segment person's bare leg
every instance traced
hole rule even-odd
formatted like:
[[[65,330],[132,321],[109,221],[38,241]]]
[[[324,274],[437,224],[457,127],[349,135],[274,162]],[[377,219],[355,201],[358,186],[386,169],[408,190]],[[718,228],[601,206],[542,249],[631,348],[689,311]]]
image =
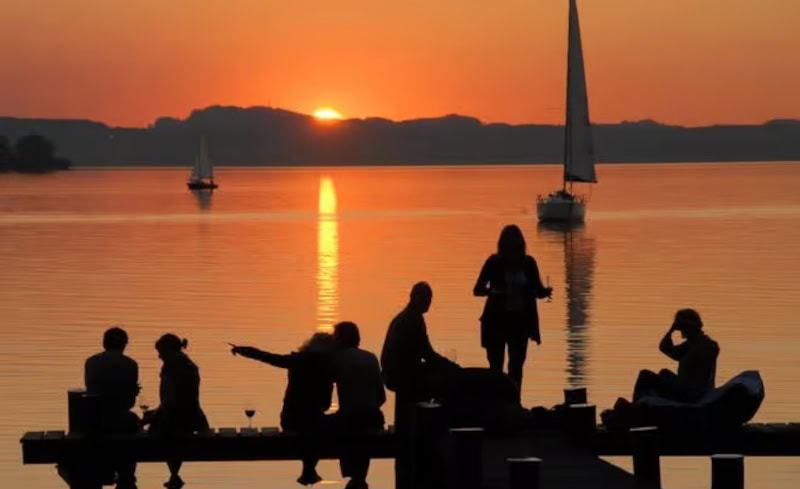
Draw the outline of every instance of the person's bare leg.
[[[314,458],[307,458],[303,460],[303,466],[301,476],[297,480],[298,483],[306,486],[315,484],[323,480],[316,470],[318,459]]]
[[[178,460],[170,460],[167,462],[170,472],[170,479],[163,485],[168,489],[180,489],[184,484],[184,482],[179,475],[180,470],[182,465],[182,461]]]

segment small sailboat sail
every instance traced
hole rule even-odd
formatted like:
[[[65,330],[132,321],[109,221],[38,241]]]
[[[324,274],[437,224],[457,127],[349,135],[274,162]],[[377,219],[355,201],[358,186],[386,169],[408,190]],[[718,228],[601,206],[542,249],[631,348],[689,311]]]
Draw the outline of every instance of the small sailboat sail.
[[[546,196],[537,198],[537,214],[540,221],[584,221],[586,202],[582,196],[577,196],[572,193],[572,182],[596,183],[595,158],[588,104],[588,95],[579,20],[576,0],[569,0],[569,23],[567,65],[565,139],[562,188]]]
[[[189,189],[195,190],[210,189],[214,189],[219,186],[214,181],[214,176],[213,165],[208,156],[207,145],[204,137],[200,144],[200,148],[198,154],[195,159],[187,185]]]

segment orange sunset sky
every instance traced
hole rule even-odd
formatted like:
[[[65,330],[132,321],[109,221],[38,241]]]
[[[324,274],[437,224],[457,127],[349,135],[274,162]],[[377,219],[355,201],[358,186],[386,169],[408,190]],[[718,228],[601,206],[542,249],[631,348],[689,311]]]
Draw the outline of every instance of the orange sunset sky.
[[[0,115],[93,119],[117,125],[145,125],[162,115],[185,117],[192,109],[213,105],[269,105],[306,113],[327,105],[350,117],[377,116],[402,119],[458,113],[475,116],[485,121],[560,123],[563,119],[568,0],[126,0],[0,0]],[[669,123],[700,125],[712,123],[759,123],[772,118],[800,117],[800,0],[579,0],[592,119],[601,123],[650,118]]]

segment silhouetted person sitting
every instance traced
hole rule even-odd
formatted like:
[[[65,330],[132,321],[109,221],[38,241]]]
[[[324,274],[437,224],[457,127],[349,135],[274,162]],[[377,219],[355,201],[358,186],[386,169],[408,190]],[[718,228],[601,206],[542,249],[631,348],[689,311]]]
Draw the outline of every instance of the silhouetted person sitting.
[[[498,240],[496,253],[491,255],[484,263],[473,289],[473,295],[487,297],[481,318],[481,346],[485,349],[490,368],[503,372],[506,346],[508,350],[508,373],[521,387],[523,368],[526,358],[529,339],[541,344],[537,300],[552,296],[552,288],[543,286],[536,260],[526,253],[526,243],[520,228],[514,224],[503,227]]]
[[[682,309],[677,312],[673,323],[659,344],[660,351],[672,359],[679,362],[676,374],[666,369],[662,370],[657,374],[648,370],[642,370],[639,374],[634,390],[633,397],[634,402],[646,395],[653,395],[672,400],[683,402],[694,402],[715,388],[716,363],[719,352],[719,345],[702,331],[703,324],[699,314],[694,309]],[[674,345],[672,336],[677,330],[685,340],[682,344]]]
[[[335,325],[333,335],[339,347],[335,355],[335,379],[340,409],[332,416],[335,430],[346,433],[360,433],[383,428],[385,420],[381,408],[386,400],[380,365],[377,358],[373,353],[359,348],[360,344],[360,335],[357,325],[351,322],[341,322]],[[352,449],[340,459],[340,464],[343,477],[351,477],[345,489],[368,489],[366,480],[370,462],[369,454]]]
[[[145,413],[143,423],[150,424],[149,433],[159,436],[172,437],[207,431],[209,427],[207,419],[200,405],[199,396],[200,375],[198,367],[183,350],[188,346],[188,341],[173,334],[165,334],[154,344],[163,363],[160,375],[160,404],[157,409]],[[170,479],[163,485],[169,489],[177,489],[185,485],[179,474],[182,463],[181,459],[172,459],[167,462],[170,472]]]
[[[84,370],[86,392],[97,396],[100,415],[99,426],[102,433],[111,434],[130,434],[139,432],[139,418],[130,410],[135,406],[135,401],[140,389],[138,382],[138,364],[123,353],[129,341],[127,333],[119,327],[112,327],[105,332],[103,338],[103,352],[95,354],[86,360]],[[116,480],[118,489],[137,487],[135,475],[136,461],[111,461],[112,468],[117,474]]]
[[[425,282],[418,282],[412,287],[409,303],[391,322],[387,331],[381,354],[382,375],[387,388],[395,392],[395,427],[403,450],[407,451],[410,444],[409,423],[415,404],[420,401],[428,400],[441,394],[436,392],[437,379],[443,372],[459,367],[433,350],[428,337],[427,329],[423,315],[429,310],[432,300],[432,288]],[[398,489],[406,489],[410,483],[407,479],[409,472],[406,457],[401,455],[395,458],[395,469]]]
[[[429,309],[432,302],[432,288],[425,282],[418,282],[412,287],[409,303],[391,322],[386,334],[381,355],[382,374],[386,387],[401,396],[407,396],[410,403],[429,399],[434,393],[430,392],[430,375],[437,369],[446,369],[455,364],[436,352],[431,345],[427,332],[427,327],[423,316]]]
[[[280,419],[281,426],[284,431],[298,433],[313,437],[325,429],[325,413],[331,406],[334,378],[333,355],[336,345],[333,335],[317,332],[295,352],[287,354],[276,354],[245,346],[234,346],[231,351],[234,355],[238,355],[260,361],[276,367],[287,369],[287,382]],[[312,485],[322,480],[316,470],[318,458],[310,454],[303,458],[303,471],[297,482],[303,485]]]

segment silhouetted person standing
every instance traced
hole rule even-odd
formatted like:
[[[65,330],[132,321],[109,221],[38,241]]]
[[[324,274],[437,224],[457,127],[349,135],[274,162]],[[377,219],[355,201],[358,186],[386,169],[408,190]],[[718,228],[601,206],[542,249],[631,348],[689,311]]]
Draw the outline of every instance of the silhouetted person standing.
[[[432,302],[432,289],[427,282],[418,282],[412,287],[409,303],[391,322],[387,331],[381,354],[382,375],[387,388],[395,392],[395,427],[401,448],[401,453],[407,453],[411,444],[409,423],[415,404],[420,401],[427,400],[436,395],[432,384],[434,379],[439,373],[457,365],[435,352],[429,341],[426,324],[423,316],[429,309]],[[396,483],[398,489],[406,489],[410,487],[408,458],[399,454],[395,461]]]
[[[286,354],[275,354],[247,346],[235,346],[231,349],[232,353],[277,367],[287,369],[287,382],[280,419],[281,426],[284,431],[299,433],[313,438],[326,428],[325,412],[331,407],[335,371],[333,356],[337,346],[333,336],[327,333],[317,332],[296,351]],[[312,485],[322,480],[316,470],[318,458],[312,454],[303,458],[303,470],[297,482],[303,485]]]
[[[150,425],[149,432],[155,435],[169,437],[207,431],[209,427],[207,419],[200,405],[199,396],[200,375],[198,367],[183,350],[188,346],[188,341],[173,334],[165,334],[154,344],[163,363],[160,375],[160,405],[156,410],[145,413],[143,422]],[[169,489],[178,489],[185,484],[179,475],[182,462],[179,458],[167,461],[170,472],[170,480],[163,485]]]
[[[334,326],[334,336],[339,348],[335,355],[335,380],[340,409],[333,415],[335,429],[346,434],[360,433],[382,429],[385,422],[381,409],[386,399],[379,361],[373,353],[360,348],[360,335],[357,325],[352,322],[340,322]],[[370,463],[369,454],[352,449],[339,460],[343,477],[351,477],[345,489],[368,489],[366,480]]]
[[[521,388],[523,369],[527,354],[528,341],[532,340],[541,345],[538,313],[536,300],[552,296],[552,288],[543,286],[536,260],[526,252],[526,243],[520,228],[515,225],[508,225],[502,230],[497,243],[497,252],[489,257],[484,264],[473,289],[473,295],[481,297],[487,297],[481,318],[481,346],[485,349],[490,368],[503,372],[506,346],[508,350],[508,372]]]
[[[138,364],[123,353],[129,341],[127,333],[119,327],[112,327],[105,332],[103,338],[103,351],[88,358],[85,363],[84,376],[87,393],[97,395],[100,414],[100,428],[103,433],[114,434],[131,434],[139,431],[139,418],[130,410],[135,406],[135,401],[140,389],[138,382]],[[135,476],[136,462],[116,461],[110,463],[117,474],[117,488],[122,489],[135,487],[136,480]]]
[[[634,402],[646,395],[653,395],[681,402],[694,402],[715,388],[716,364],[720,349],[717,343],[703,332],[703,323],[698,312],[692,309],[682,309],[677,312],[673,323],[659,344],[659,350],[672,359],[678,362],[677,374],[664,368],[657,374],[648,370],[642,370],[639,374],[634,390],[633,398]],[[673,343],[673,334],[677,330],[685,341],[677,345]]]

